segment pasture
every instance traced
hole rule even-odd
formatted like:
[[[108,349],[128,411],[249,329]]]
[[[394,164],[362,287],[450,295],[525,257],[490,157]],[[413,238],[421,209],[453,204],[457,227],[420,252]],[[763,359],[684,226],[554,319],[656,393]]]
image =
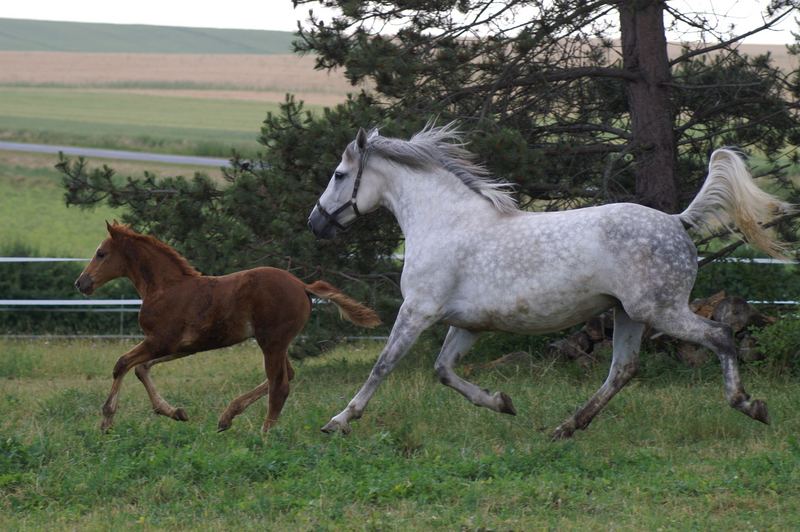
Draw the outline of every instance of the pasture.
[[[29,250],[41,256],[89,257],[106,234],[104,220],[121,217],[121,210],[103,206],[88,210],[65,206],[60,175],[53,166],[57,161],[53,155],[27,154],[0,151],[0,229],[0,246],[10,246],[23,243]],[[98,160],[91,161],[92,165],[108,164],[124,175],[141,176],[145,170],[158,175],[192,175],[194,168],[171,165],[145,164],[137,162]],[[211,176],[219,176],[221,171],[211,168],[202,170]]]
[[[7,88],[0,88],[0,119],[3,125],[0,134],[5,139],[54,144],[77,145],[199,155],[229,156],[232,149],[252,154],[259,148],[256,140],[261,122],[268,111],[278,110],[275,103],[244,101],[235,101],[114,92],[97,92],[66,89]]]
[[[152,414],[145,391],[133,374],[126,377],[114,428],[105,436],[98,431],[100,408],[110,385],[110,373],[117,356],[132,346],[130,342],[0,341],[0,528],[58,528],[349,529],[673,529],[790,529],[800,520],[800,390],[796,381],[766,376],[750,365],[743,374],[753,393],[768,400],[774,423],[767,428],[725,405],[718,363],[688,371],[661,354],[645,354],[641,373],[584,432],[567,442],[549,442],[547,432],[578,406],[604,378],[608,360],[582,371],[534,352],[533,363],[487,370],[473,369],[472,377],[482,385],[507,391],[513,398],[520,414],[514,418],[474,407],[435,380],[432,369],[435,347],[427,341],[418,346],[384,384],[350,436],[320,434],[319,428],[343,405],[366,376],[381,344],[346,345],[317,359],[295,362],[296,378],[281,421],[266,437],[258,433],[266,411],[263,400],[250,407],[226,433],[216,433],[217,416],[233,397],[263,379],[258,347],[249,343],[160,365],[152,373],[163,397],[188,410],[189,422],[181,423]]]

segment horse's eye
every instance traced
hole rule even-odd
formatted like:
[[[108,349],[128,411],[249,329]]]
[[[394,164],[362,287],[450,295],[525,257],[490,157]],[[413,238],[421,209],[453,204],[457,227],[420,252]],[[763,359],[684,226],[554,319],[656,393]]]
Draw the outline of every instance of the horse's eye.
[[[106,255],[107,254],[103,251],[99,250],[96,253],[96,257],[100,259],[104,258]]]
[[[338,171],[337,170],[334,174],[335,179],[339,180],[344,178],[348,175],[346,173]]]

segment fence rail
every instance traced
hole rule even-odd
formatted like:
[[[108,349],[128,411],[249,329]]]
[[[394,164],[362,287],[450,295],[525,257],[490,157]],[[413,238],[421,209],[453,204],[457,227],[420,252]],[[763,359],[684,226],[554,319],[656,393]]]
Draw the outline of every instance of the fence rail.
[[[104,312],[119,313],[121,318],[124,313],[137,313],[142,303],[141,299],[42,299],[38,300],[16,299],[0,299],[0,312],[28,311],[79,312]],[[89,262],[89,258],[59,257],[0,257],[0,263]],[[756,264],[798,265],[800,261],[768,258],[749,258],[727,257],[718,259],[714,262]],[[133,338],[138,338],[142,336],[121,334],[113,335],[96,335],[2,335],[3,338],[110,338],[118,339]],[[800,306],[800,301],[792,300],[749,300],[748,303],[755,305],[784,306]],[[347,340],[381,338],[386,337],[348,337]],[[402,260],[403,256],[399,254],[398,259]]]

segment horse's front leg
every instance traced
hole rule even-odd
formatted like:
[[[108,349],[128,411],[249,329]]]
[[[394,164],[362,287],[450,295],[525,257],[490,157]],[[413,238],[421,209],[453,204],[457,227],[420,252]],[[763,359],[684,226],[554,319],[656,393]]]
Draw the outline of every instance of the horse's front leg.
[[[154,365],[184,357],[192,353],[174,354],[150,360],[135,367],[135,373],[144,386],[150,399],[155,413],[180,421],[188,421],[188,416],[184,408],[177,408],[171,405],[159,394],[151,377],[149,370]]]
[[[448,333],[434,367],[441,383],[454,389],[460,393],[476,406],[482,406],[501,413],[517,415],[510,397],[501,391],[493,394],[458,376],[453,369],[455,365],[466,353],[478,338],[478,334],[456,327],[450,327]]]
[[[364,384],[342,412],[332,418],[321,430],[328,433],[335,432],[349,433],[351,429],[349,424],[349,420],[360,418],[367,404],[384,378],[388,375],[407,352],[422,332],[436,321],[436,317],[429,313],[418,312],[405,302],[400,310],[387,343],[371,371],[370,375]]]
[[[152,353],[145,342],[141,342],[128,352],[121,356],[115,365],[113,372],[113,381],[110,393],[102,409],[103,419],[100,426],[101,431],[106,432],[112,424],[114,415],[117,409],[119,392],[123,378],[130,369],[152,358]]]

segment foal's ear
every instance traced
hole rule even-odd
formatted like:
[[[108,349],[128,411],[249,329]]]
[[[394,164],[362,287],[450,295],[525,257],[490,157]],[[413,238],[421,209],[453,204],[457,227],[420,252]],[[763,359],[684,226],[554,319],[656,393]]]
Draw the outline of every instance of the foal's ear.
[[[363,151],[366,147],[367,141],[367,133],[363,128],[359,128],[356,139],[356,146],[358,147],[359,151]]]
[[[115,238],[116,234],[115,226],[111,224],[106,220],[106,224],[107,230],[109,234],[112,239]],[[116,222],[115,220],[115,224],[116,226]]]

